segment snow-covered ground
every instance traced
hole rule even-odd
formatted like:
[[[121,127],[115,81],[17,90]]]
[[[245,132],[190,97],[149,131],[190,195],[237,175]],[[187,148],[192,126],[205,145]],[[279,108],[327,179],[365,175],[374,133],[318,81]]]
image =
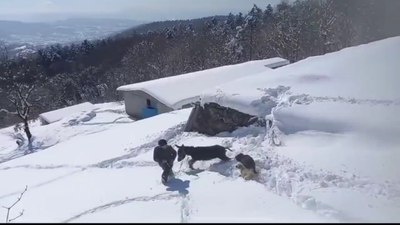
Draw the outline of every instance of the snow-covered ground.
[[[253,127],[241,128],[231,133],[222,133],[214,137],[183,131],[191,109],[180,110],[133,122],[125,113],[123,104],[111,103],[96,105],[96,110],[73,115],[60,121],[44,126],[35,121],[32,126],[34,152],[26,154],[26,145],[18,149],[13,137],[14,131],[12,127],[0,130],[0,179],[4,182],[0,187],[0,206],[10,206],[27,185],[28,190],[12,210],[10,217],[16,217],[23,209],[25,213],[14,222],[380,222],[400,222],[400,167],[397,163],[400,159],[400,118],[400,92],[396,87],[399,83],[400,38],[396,37],[304,60],[294,64],[225,84],[204,94],[202,102],[213,101],[274,121],[272,128]],[[232,158],[239,153],[250,154],[255,160],[260,174],[256,180],[244,181],[235,167],[236,161],[222,162],[218,159],[194,163],[195,171],[188,169],[188,158],[174,164],[175,178],[166,186],[161,184],[161,169],[152,159],[153,149],[160,138],[166,138],[171,145],[180,144],[201,146],[219,144],[232,148],[226,155]],[[0,219],[5,218],[7,210],[3,209],[0,213]]]

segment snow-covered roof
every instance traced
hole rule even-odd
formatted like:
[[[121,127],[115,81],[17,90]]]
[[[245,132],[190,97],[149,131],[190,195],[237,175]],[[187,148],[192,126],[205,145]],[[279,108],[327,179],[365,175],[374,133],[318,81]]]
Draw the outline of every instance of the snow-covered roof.
[[[229,65],[180,75],[143,82],[122,86],[116,89],[119,91],[143,91],[149,94],[161,102],[170,107],[175,109],[178,108],[192,100],[198,99],[201,92],[211,87],[216,87],[224,83],[240,78],[270,70],[272,69],[268,67],[277,67],[275,65],[288,63],[287,60],[280,58],[270,58],[272,59],[258,60],[233,65]]]
[[[265,65],[265,66],[270,68],[272,69],[283,66],[290,64],[290,61],[279,57],[277,57],[273,58],[267,59],[267,61]]]
[[[40,117],[44,120],[49,123],[52,123],[60,120],[67,116],[71,115],[72,114],[81,112],[86,111],[90,111],[94,109],[95,107],[94,105],[89,102],[84,102],[86,103],[83,103],[55,110],[40,114],[39,117]]]

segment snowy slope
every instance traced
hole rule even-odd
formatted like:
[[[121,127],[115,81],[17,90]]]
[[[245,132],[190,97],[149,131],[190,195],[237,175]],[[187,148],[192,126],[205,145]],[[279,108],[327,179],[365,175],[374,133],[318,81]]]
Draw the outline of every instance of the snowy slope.
[[[7,180],[7,185],[0,187],[0,200],[4,206],[11,204],[22,189],[27,185],[29,190],[15,209],[15,214],[24,208],[24,215],[18,218],[18,222],[131,222],[141,221],[145,222],[226,221],[290,221],[329,221],[297,206],[284,198],[268,192],[263,185],[253,182],[245,182],[234,175],[227,177],[225,171],[232,171],[233,164],[222,165],[216,161],[203,163],[199,163],[199,167],[207,168],[211,164],[215,165],[213,171],[205,171],[198,174],[188,175],[181,171],[187,171],[187,160],[181,164],[177,163],[174,169],[178,179],[171,181],[169,188],[160,184],[160,169],[152,160],[152,149],[160,137],[167,138],[173,143],[183,142],[198,145],[206,143],[229,143],[233,138],[206,138],[197,134],[186,134],[182,132],[183,126],[189,116],[190,108],[131,123],[114,124],[106,129],[94,133],[82,132],[78,129],[90,123],[97,124],[95,119],[77,125],[77,136],[59,143],[42,151],[2,163],[0,167],[0,177]],[[233,204],[238,200],[232,199],[232,193],[226,192],[227,188],[238,191],[246,189],[255,189],[242,196],[243,200],[248,198],[257,201],[253,209],[244,213],[241,204]],[[217,197],[228,208],[221,213],[216,214],[220,206],[214,201]],[[204,193],[204,186],[215,186],[215,190]],[[289,218],[285,216],[286,209],[293,213]],[[269,208],[272,200],[279,208]],[[35,127],[31,130],[40,135],[39,127]],[[203,202],[210,202],[214,209],[206,206]],[[161,211],[157,216],[152,215],[152,211]],[[61,121],[51,125],[63,126]],[[109,115],[109,119],[113,120],[116,115]],[[243,212],[239,217],[237,212]]]
[[[0,130],[0,178],[5,184],[0,186],[0,206],[12,205],[27,184],[28,190],[21,200],[11,211],[11,217],[16,217],[21,210],[25,212],[15,222],[400,222],[400,206],[399,149],[399,92],[394,89],[397,77],[400,37],[390,39],[342,50],[338,52],[311,58],[271,71],[222,85],[204,94],[203,102],[214,101],[246,112],[274,120],[272,128],[249,127],[211,137],[182,131],[191,109],[180,110],[133,122],[125,113],[123,104],[115,103],[96,105],[96,110],[75,115],[42,127],[36,122],[32,123],[32,132],[35,136],[33,153],[25,155],[26,146],[18,149],[12,137],[14,132],[12,127]],[[174,164],[175,178],[165,187],[160,180],[161,170],[152,159],[152,150],[160,138],[166,138],[171,145],[180,144],[201,146],[219,144],[229,147],[234,151],[226,154],[231,158],[240,153],[250,154],[255,160],[259,171],[259,177],[252,181],[244,181],[235,167],[235,161],[222,162],[218,159],[194,163],[195,171],[188,169],[188,158]],[[5,218],[6,210],[0,210],[0,219]],[[379,71],[379,79],[375,79]]]
[[[398,220],[400,189],[400,167],[398,163],[400,159],[400,118],[400,92],[397,87],[400,82],[398,74],[400,70],[400,36],[364,45],[348,48],[337,52],[310,58],[275,70],[245,78],[222,85],[216,90],[210,90],[202,96],[203,103],[214,101],[250,114],[265,117],[274,121],[274,125],[268,132],[267,136],[275,137],[269,155],[285,157],[297,164],[302,164],[315,171],[321,170],[335,174],[319,185],[323,187],[335,186],[356,189],[361,193],[351,194],[346,190],[324,190],[323,204],[346,206],[350,214],[354,214],[354,219],[362,221],[364,217],[370,221],[384,220],[389,221]],[[380,208],[369,202],[378,196],[382,197]],[[301,191],[313,196],[314,190]],[[358,212],[354,208],[364,208],[369,210]],[[288,179],[291,183],[294,179]]]

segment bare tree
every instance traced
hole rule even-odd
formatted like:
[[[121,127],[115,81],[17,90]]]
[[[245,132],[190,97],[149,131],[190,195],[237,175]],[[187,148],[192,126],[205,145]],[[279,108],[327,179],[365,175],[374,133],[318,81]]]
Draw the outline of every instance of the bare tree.
[[[9,207],[1,206],[7,210],[6,220],[5,223],[8,223],[13,221],[22,216],[24,212],[24,210],[21,211],[18,216],[15,217],[11,219],[9,219],[11,209],[20,201],[23,195],[27,190],[28,187],[26,186],[24,190],[20,195],[16,201],[10,206]]]
[[[29,126],[28,119],[29,121],[29,115],[32,105],[28,101],[31,95],[33,90],[35,89],[35,85],[33,84],[29,85],[19,84],[15,84],[14,87],[9,94],[8,99],[13,105],[16,111],[12,112],[6,109],[0,109],[0,112],[5,112],[7,113],[16,115],[23,121],[24,125],[24,132],[25,132],[28,139],[29,145],[29,147],[31,147],[32,135],[30,131]]]

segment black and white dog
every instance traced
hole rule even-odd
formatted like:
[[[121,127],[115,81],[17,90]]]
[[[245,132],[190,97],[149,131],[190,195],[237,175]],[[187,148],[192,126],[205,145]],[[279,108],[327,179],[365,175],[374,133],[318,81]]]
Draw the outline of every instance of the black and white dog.
[[[241,176],[246,180],[254,179],[256,177],[257,173],[255,166],[255,162],[253,158],[251,156],[240,153],[234,158],[240,163],[235,167],[239,169],[240,169],[241,175]]]
[[[224,161],[226,161],[230,160],[230,158],[226,156],[226,151],[227,149],[231,151],[230,149],[219,145],[207,146],[200,146],[196,147],[192,146],[188,146],[180,145],[182,146],[175,145],[178,149],[178,162],[182,161],[185,157],[187,155],[191,156],[191,158],[189,161],[189,167],[194,170],[193,165],[196,161],[201,161],[210,160],[216,158],[218,158]]]

